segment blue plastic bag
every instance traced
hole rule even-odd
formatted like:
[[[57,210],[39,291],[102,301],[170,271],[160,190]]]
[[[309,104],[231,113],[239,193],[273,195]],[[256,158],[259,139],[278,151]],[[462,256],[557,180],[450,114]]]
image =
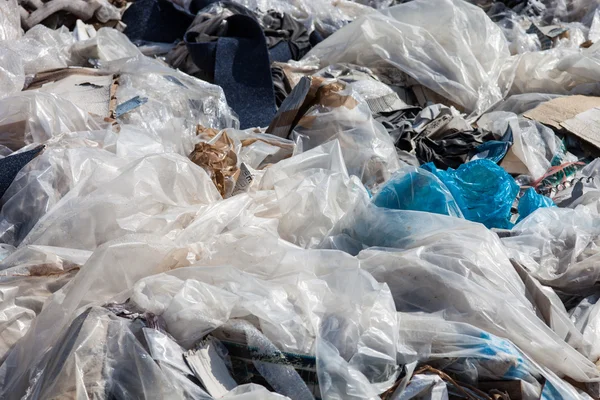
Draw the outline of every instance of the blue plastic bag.
[[[484,224],[487,228],[498,228],[509,229],[514,225],[510,222],[511,210],[512,205],[519,191],[519,186],[515,181],[504,169],[487,159],[479,159],[462,165],[456,170],[450,169],[446,171],[437,169],[433,163],[424,164],[422,168],[435,174],[445,185],[451,193],[466,219]]]
[[[450,192],[442,182],[433,174],[421,168],[409,167],[400,170],[391,178],[375,196],[372,201],[374,205],[388,209],[422,211],[458,217],[463,217],[462,212]]]
[[[517,223],[524,219],[532,213],[539,208],[551,207],[555,206],[554,202],[549,198],[545,196],[538,194],[533,188],[529,188],[524,194],[521,198],[518,205],[519,219]]]

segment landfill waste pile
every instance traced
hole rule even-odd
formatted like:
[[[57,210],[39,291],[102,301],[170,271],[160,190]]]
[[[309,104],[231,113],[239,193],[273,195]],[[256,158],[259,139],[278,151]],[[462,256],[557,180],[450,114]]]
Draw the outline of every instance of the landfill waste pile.
[[[188,399],[577,400],[600,399],[600,0],[228,0],[0,0],[0,399]]]

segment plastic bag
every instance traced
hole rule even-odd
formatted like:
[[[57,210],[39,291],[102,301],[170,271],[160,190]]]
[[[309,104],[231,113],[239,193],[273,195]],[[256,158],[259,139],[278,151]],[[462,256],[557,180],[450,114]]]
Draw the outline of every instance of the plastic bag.
[[[447,171],[439,170],[431,163],[425,164],[422,168],[433,173],[443,182],[453,196],[464,217],[471,221],[483,223],[489,228],[511,228],[510,213],[512,205],[519,191],[519,187],[513,178],[492,161],[485,159],[471,161],[462,165],[456,170],[448,169]]]
[[[187,225],[202,205],[207,205],[220,199],[220,195],[204,170],[177,154],[169,153],[145,157],[122,168],[117,176],[99,186],[90,181],[91,188],[82,187],[77,191],[70,191],[51,212],[43,216],[21,244],[33,244],[63,247],[62,243],[76,249],[94,249],[104,243],[129,233],[154,232],[162,231],[166,236],[173,236]]]
[[[338,140],[342,151],[344,161],[349,174],[357,176],[368,188],[372,189],[387,180],[401,165],[391,138],[381,123],[374,120],[368,106],[357,93],[346,87],[340,88],[339,83],[333,82],[326,86],[319,104],[312,107],[305,113],[294,129],[291,136],[297,145],[297,152],[303,152],[334,140]]]
[[[23,246],[1,261],[0,268],[0,292],[3,298],[0,317],[0,360],[3,360],[9,350],[28,330],[37,314],[41,312],[43,305],[48,298],[71,280],[90,256],[91,252],[39,246]]]
[[[439,94],[469,113],[480,114],[500,100],[509,88],[511,76],[500,77],[510,55],[504,34],[478,7],[459,0],[439,0],[433,1],[418,0],[385,9],[382,13],[370,14],[341,29],[314,48],[305,58],[316,56],[320,61],[322,67],[336,63],[351,63],[371,68],[388,64],[411,76],[419,83]]]
[[[41,25],[37,25],[31,29],[22,37],[16,40],[0,42],[0,48],[7,48],[17,53],[22,60],[25,75],[33,74],[44,71],[60,68],[66,68],[69,64],[71,55],[70,50],[74,40],[67,28],[63,27],[57,30],[53,30]]]
[[[146,98],[147,102],[117,118],[120,124],[129,125],[152,132],[165,144],[167,150],[187,155],[193,150],[198,126],[220,130],[227,128],[239,128],[239,121],[227,104],[224,93],[221,88],[167,67],[159,61],[141,55],[136,57],[104,64],[103,71],[120,74],[117,96],[121,103],[136,97]]]
[[[90,131],[100,129],[99,124],[88,114],[69,101],[52,94],[25,91],[0,99],[0,124],[3,134],[0,140],[0,144],[8,147],[13,150],[17,150],[28,144],[36,143],[41,144],[55,136],[64,133],[82,131]]]
[[[464,216],[449,190],[440,179],[430,172],[421,168],[406,167],[398,171],[390,180],[389,179],[372,200],[374,205],[385,208],[401,210],[406,210],[421,211],[458,217]]]

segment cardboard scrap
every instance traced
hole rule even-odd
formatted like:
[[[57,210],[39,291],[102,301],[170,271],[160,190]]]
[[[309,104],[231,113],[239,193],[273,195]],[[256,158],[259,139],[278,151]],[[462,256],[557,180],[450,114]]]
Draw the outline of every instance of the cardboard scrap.
[[[549,126],[557,130],[564,130],[576,137],[600,149],[600,97],[596,97],[576,95],[557,98],[541,104],[537,107],[525,113],[524,116]]]
[[[578,114],[595,107],[600,107],[600,97],[593,97],[589,96],[575,95],[556,98],[538,105],[537,107],[525,113],[524,117],[534,120],[558,130],[562,128],[560,124],[565,121],[574,117]]]
[[[570,119],[561,123],[561,126],[575,136],[591,144],[600,150],[600,107],[595,107],[577,115]]]

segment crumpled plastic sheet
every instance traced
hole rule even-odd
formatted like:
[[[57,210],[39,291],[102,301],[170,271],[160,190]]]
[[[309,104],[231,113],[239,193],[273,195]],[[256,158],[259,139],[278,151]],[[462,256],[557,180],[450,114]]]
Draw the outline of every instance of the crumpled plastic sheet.
[[[542,93],[565,94],[584,94],[597,95],[599,92],[597,83],[599,78],[598,67],[600,60],[600,44],[597,43],[588,48],[581,49],[577,48],[559,47],[539,52],[531,52],[521,55],[516,68],[513,83],[509,94],[531,93],[535,92]]]
[[[511,263],[508,252],[496,235],[481,225],[452,217],[420,212],[385,209],[359,203],[356,208],[339,221],[322,244],[323,248],[339,249],[357,255],[362,268],[370,272],[376,279],[389,285],[398,311],[407,312],[419,311],[428,313],[443,312],[446,319],[471,324],[483,330],[509,339],[535,360],[561,376],[568,376],[578,381],[598,380],[598,373],[592,361],[588,360],[590,345],[585,343],[581,337],[576,339],[579,352],[564,342],[565,335],[561,336],[536,316],[537,307],[532,304],[525,284]],[[532,215],[536,215],[550,209],[543,209]]]
[[[18,0],[8,0],[0,3],[0,41],[5,41],[16,40],[21,37],[22,33],[21,28],[21,20],[19,9]]]
[[[340,92],[349,102],[314,106],[288,139],[276,138],[253,129],[242,131],[220,88],[198,80],[141,55],[121,33],[101,28],[93,39],[80,40],[64,30],[51,31],[39,25],[18,40],[0,42],[0,83],[7,87],[0,100],[0,126],[20,125],[0,138],[0,157],[44,143],[45,150],[21,171],[0,202],[0,399],[75,397],[80,398],[211,398],[196,382],[182,355],[208,334],[236,331],[265,355],[277,357],[286,352],[316,357],[317,396],[324,399],[372,399],[397,386],[392,399],[408,398],[421,382],[433,381],[442,398],[451,385],[432,375],[419,374],[408,384],[418,362],[441,367],[471,384],[486,380],[521,379],[527,399],[591,399],[561,377],[592,384],[600,382],[597,310],[597,249],[600,195],[597,161],[578,173],[584,184],[561,195],[568,208],[538,208],[509,231],[493,231],[465,219],[450,191],[437,191],[444,215],[423,212],[423,197],[439,179],[424,169],[401,167],[392,139],[372,115],[364,99],[351,84]],[[352,62],[368,67],[394,66],[475,115],[504,97],[513,65],[503,33],[475,7],[455,0],[415,1],[380,12],[353,2],[254,1],[305,15],[307,23],[329,33],[368,10],[369,14],[333,35],[315,50],[326,64],[346,53]],[[138,96],[148,98],[146,103],[109,122],[93,117],[57,94],[21,91],[27,75],[89,61],[103,72],[121,75],[117,96],[120,103]],[[536,176],[562,151],[555,134],[514,114],[547,97],[543,94],[523,94],[498,104],[500,111],[479,120],[500,137],[513,128],[513,150]],[[238,168],[243,163],[250,175],[244,192],[223,199],[205,170],[188,159],[204,129],[223,130],[232,141]],[[277,394],[258,384],[239,385],[222,398],[242,400],[312,398],[307,385],[291,367],[258,362],[254,364]],[[593,58],[594,51],[579,50],[566,43],[547,53]],[[569,70],[592,79],[591,64]],[[571,84],[560,75],[557,85],[569,91]],[[406,52],[398,54],[398,43],[407,44]],[[347,42],[349,33],[357,33],[356,42]],[[370,42],[372,33],[382,42]],[[569,299],[569,312],[561,300]]]
[[[275,245],[262,249],[244,246],[244,242],[255,239],[249,236],[237,242],[224,265],[222,260],[201,259],[203,254],[196,253],[198,259],[184,269],[175,265],[178,248],[164,238],[147,235],[120,239],[98,248],[71,282],[69,289],[47,303],[32,328],[10,353],[1,370],[3,381],[3,397],[11,398],[29,385],[26,364],[38,371],[32,383],[35,390],[45,389],[44,383],[55,379],[55,370],[74,373],[94,364],[83,349],[80,355],[77,346],[59,346],[60,340],[76,340],[58,334],[88,313],[86,304],[131,299],[141,310],[160,314],[178,339],[189,343],[204,330],[209,331],[233,318],[254,315],[263,333],[281,350],[314,351],[319,359],[319,380],[331,383],[322,389],[326,398],[362,398],[375,396],[391,386],[397,377],[396,348],[398,327],[392,297],[386,285],[376,283],[370,275],[359,268],[357,260],[341,253],[295,250]],[[248,260],[255,264],[268,260],[266,267],[276,268],[261,277],[243,270],[252,267]],[[64,357],[50,357],[30,347],[35,346],[39,351],[53,344],[54,351],[64,351]],[[123,356],[118,353],[104,361],[117,366]],[[139,381],[134,375],[128,375],[126,386],[134,387]],[[259,242],[266,244],[269,234],[265,232]],[[113,379],[120,379],[109,368],[105,368]],[[98,325],[99,335],[107,335],[102,325]],[[264,260],[264,250],[275,251]],[[214,255],[227,256],[226,253],[214,251]],[[119,347],[123,352],[133,344]],[[85,340],[91,347],[94,341]],[[115,320],[108,315],[104,320]]]
[[[539,209],[514,227],[510,236],[502,239],[503,244],[509,251],[510,256],[521,263],[533,276],[543,284],[554,288],[566,293],[583,296],[592,292],[600,277],[600,270],[597,266],[597,254],[600,235],[600,217],[585,207],[580,207],[573,209],[552,207]]]
[[[518,222],[531,214],[536,210],[540,208],[556,206],[555,205],[551,198],[538,194],[533,188],[528,188],[525,192],[519,201],[518,210],[519,214],[519,218]]]
[[[381,189],[373,198],[373,204],[379,207],[401,210],[423,211],[437,214],[448,215],[462,218],[463,214],[459,206],[448,189],[440,179],[434,174],[424,168],[404,167],[397,172]]]
[[[519,190],[519,186],[511,176],[503,169],[490,160],[480,159],[463,164],[456,170],[449,168],[445,171],[438,169],[431,163],[426,164],[421,167],[434,174],[445,186],[449,190],[465,218],[471,221],[479,222],[490,228],[508,228],[512,227],[510,220],[510,210]]]
[[[401,358],[410,363],[415,361],[424,362],[453,373],[462,382],[475,385],[479,379],[488,380],[517,379],[521,380],[525,399],[589,399],[590,397],[565,384],[555,374],[531,360],[510,341],[490,334],[467,323],[449,321],[440,313],[428,314],[416,312],[412,313],[400,312],[399,316],[400,324],[400,347]],[[405,393],[410,391],[410,384],[398,399],[404,399]],[[539,381],[542,376],[547,382],[543,388]]]
[[[413,78],[419,83],[439,94],[469,113],[480,114],[500,100],[510,87],[511,78],[507,62],[510,56],[506,40],[501,30],[478,7],[459,0],[416,0],[386,9],[379,13],[370,14],[341,29],[311,50],[305,59],[316,56],[322,67],[336,63],[352,63],[368,67],[385,66],[394,67]]]

